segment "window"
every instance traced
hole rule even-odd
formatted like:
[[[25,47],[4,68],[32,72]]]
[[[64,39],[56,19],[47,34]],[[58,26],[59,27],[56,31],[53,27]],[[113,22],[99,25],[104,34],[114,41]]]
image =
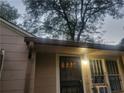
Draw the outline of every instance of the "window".
[[[122,90],[121,85],[121,81],[119,72],[118,68],[117,61],[113,60],[106,60],[106,64],[108,75],[110,86],[112,91],[118,91]]]
[[[108,93],[108,90],[106,86],[97,86],[93,88],[93,93]]]
[[[64,56],[60,56],[60,89],[61,93],[83,93],[82,76],[81,71],[80,58],[78,57]]]
[[[103,67],[102,60],[90,60],[91,76],[93,85],[94,84],[100,84],[105,83],[104,72],[103,71]]]
[[[111,91],[113,92],[117,92],[122,90],[121,78],[119,72],[118,65],[116,60],[111,60],[109,59],[105,60],[97,59],[94,59],[90,60],[91,78],[92,79],[93,91],[97,91],[96,90],[96,87],[99,88],[97,87],[101,88],[101,90],[98,91],[102,91],[102,88],[104,86],[108,88],[107,86],[110,85]],[[105,93],[103,92],[98,92],[101,93]],[[104,72],[108,71],[107,72],[107,73]],[[92,92],[94,93],[96,92]]]

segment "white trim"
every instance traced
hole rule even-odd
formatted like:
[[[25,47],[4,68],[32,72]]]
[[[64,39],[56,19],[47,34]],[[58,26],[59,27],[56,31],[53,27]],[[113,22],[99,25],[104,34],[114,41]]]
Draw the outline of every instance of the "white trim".
[[[108,86],[108,92],[111,93],[112,93],[109,80],[108,73],[106,65],[106,58],[104,58],[103,60],[102,58],[103,71],[105,75],[105,82],[106,80],[105,84],[106,82]]]
[[[15,32],[23,36],[35,37],[35,36],[29,33],[17,26],[13,24],[12,23],[5,20],[1,18],[0,19],[0,23],[2,24],[3,23],[8,26],[12,28],[13,29],[14,29]],[[14,30],[12,30],[12,31],[13,31]]]
[[[91,90],[91,93],[93,93],[92,88],[93,88],[92,77],[91,71],[90,62],[91,58],[89,58],[89,75],[90,87],[89,89]]]
[[[56,93],[60,93],[60,74],[59,71],[60,73],[59,66],[59,56],[60,55],[56,54]]]
[[[87,86],[86,85],[87,81],[85,81],[85,78],[88,78],[87,74],[88,75],[86,72],[88,72],[88,71],[87,67],[85,68],[85,66],[83,67],[82,59],[83,60],[84,59],[84,55],[80,55],[81,68],[82,80],[83,87],[84,93],[87,93]],[[83,69],[87,69],[85,70]],[[85,72],[84,73],[84,71],[85,71]]]
[[[117,61],[117,65],[119,74],[121,81],[120,80],[122,90],[124,90],[124,84],[123,86],[124,83],[123,74],[122,70],[123,71],[121,67],[120,61],[121,62],[119,58],[115,61]]]

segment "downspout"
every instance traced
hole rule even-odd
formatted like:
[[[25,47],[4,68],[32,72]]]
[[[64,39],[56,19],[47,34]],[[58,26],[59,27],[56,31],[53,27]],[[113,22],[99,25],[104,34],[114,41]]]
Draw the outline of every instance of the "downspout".
[[[4,60],[5,50],[3,49],[1,49],[1,54],[0,52],[1,58],[0,62],[1,60],[0,72],[0,81],[2,78],[2,73],[4,65]]]

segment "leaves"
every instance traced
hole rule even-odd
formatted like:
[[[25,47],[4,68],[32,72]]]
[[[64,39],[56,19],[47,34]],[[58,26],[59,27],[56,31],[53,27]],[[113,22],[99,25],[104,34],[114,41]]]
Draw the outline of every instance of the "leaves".
[[[15,18],[16,20],[19,16],[18,12],[17,14],[17,9],[16,9],[13,7],[9,5],[9,3],[2,1],[0,1],[0,17],[1,17],[9,21],[15,22]]]
[[[124,4],[124,0],[24,0],[25,6],[26,4],[28,14],[29,14],[34,18],[38,20],[38,19],[42,19],[42,30],[39,30],[50,34],[54,37],[58,36],[56,37],[60,38],[62,35],[68,40],[78,41],[87,40],[91,42],[91,41],[93,42],[91,37],[91,33],[96,34],[94,33],[98,34],[97,31],[98,28],[97,25],[98,24],[104,21],[104,18],[107,14],[113,16],[113,18],[120,18],[124,15],[119,11],[121,10]],[[90,39],[92,40],[89,40]]]

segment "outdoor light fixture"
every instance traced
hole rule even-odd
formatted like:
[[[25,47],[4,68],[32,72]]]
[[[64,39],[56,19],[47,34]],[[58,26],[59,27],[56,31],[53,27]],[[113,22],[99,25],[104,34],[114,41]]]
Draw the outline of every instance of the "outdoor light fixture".
[[[87,55],[84,55],[84,58],[82,60],[82,64],[87,65],[89,61],[88,60]]]
[[[89,64],[88,63],[88,60],[84,60],[83,63],[85,65]]]
[[[82,62],[82,64],[87,65],[88,63],[88,59],[83,59]]]

